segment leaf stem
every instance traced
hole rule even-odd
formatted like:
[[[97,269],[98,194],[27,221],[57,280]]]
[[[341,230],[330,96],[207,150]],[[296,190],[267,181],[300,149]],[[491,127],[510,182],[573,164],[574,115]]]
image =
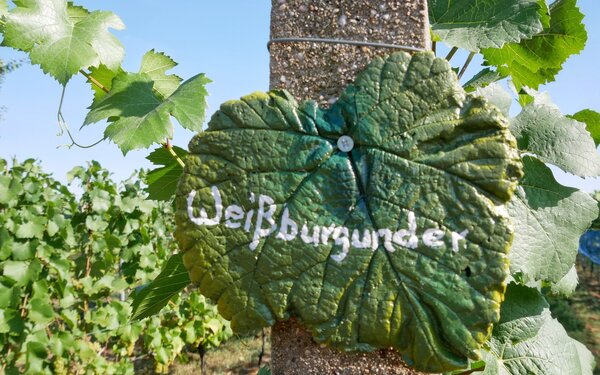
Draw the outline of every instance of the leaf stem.
[[[93,77],[91,74],[86,72],[82,69],[80,69],[79,72],[87,78],[91,83],[95,85],[99,88],[106,93],[109,93],[110,90]]]
[[[475,52],[470,52],[469,56],[468,57],[459,74],[458,75],[458,79],[460,80],[463,75],[471,62],[475,54]]]
[[[185,168],[185,164],[181,158],[177,155],[173,149],[171,144],[170,139],[167,138],[165,142],[163,143],[163,147],[165,147],[173,157],[179,163],[182,168]]]
[[[450,61],[455,54],[458,50],[458,47],[453,47],[447,55],[446,58],[447,61]]]
[[[437,43],[436,41],[432,41],[432,52],[433,52],[436,57],[437,55]]]

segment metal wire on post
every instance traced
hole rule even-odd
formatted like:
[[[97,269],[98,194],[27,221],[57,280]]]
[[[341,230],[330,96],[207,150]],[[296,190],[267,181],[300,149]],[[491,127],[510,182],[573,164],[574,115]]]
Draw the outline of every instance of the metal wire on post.
[[[266,44],[269,51],[271,44],[276,43],[305,42],[336,44],[341,44],[361,46],[396,49],[416,52],[425,51],[426,49],[417,47],[385,43],[341,39],[329,38],[298,37],[290,37],[286,38],[273,38]]]

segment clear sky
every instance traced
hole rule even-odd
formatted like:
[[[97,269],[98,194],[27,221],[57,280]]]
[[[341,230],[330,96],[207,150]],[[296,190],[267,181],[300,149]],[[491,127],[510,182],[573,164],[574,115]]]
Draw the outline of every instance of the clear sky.
[[[125,46],[126,54],[123,66],[126,70],[137,71],[143,54],[153,48],[170,56],[180,64],[172,71],[185,79],[202,72],[214,81],[209,86],[209,115],[217,109],[220,103],[259,90],[268,91],[269,56],[266,46],[269,36],[270,0],[177,1],[135,0],[74,1],[92,10],[110,10],[119,15],[126,25],[126,30],[114,32]],[[125,179],[138,168],[151,166],[145,159],[148,150],[132,151],[124,157],[115,144],[104,142],[90,149],[58,147],[70,143],[66,135],[58,136],[56,113],[62,88],[59,84],[40,70],[38,66],[23,65],[18,70],[7,75],[0,89],[0,106],[5,107],[0,124],[0,157],[9,159],[14,156],[21,160],[31,157],[41,160],[44,169],[63,182],[67,171],[90,160],[96,160],[113,172],[117,180]],[[544,87],[565,114],[571,114],[586,108],[600,110],[600,0],[579,0],[578,4],[586,16],[585,21],[588,32],[588,43],[583,53],[570,59],[555,82]],[[68,83],[63,113],[77,141],[81,144],[89,144],[101,139],[104,125],[100,123],[79,130],[93,95],[83,76],[76,76]],[[600,189],[600,179],[581,179],[558,172],[557,177],[561,183],[582,188],[588,191]],[[185,148],[193,133],[176,126],[174,143]],[[0,47],[0,58],[5,60],[25,58],[24,54]],[[464,76],[469,77],[481,69],[475,61]],[[462,63],[464,56],[460,54],[453,59],[454,64]]]

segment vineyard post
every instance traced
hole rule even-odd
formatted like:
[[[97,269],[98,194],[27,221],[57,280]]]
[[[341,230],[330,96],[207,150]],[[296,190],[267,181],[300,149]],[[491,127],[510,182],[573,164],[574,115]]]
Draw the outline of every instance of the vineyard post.
[[[315,99],[322,106],[327,106],[334,102],[341,91],[374,56],[387,54],[410,47],[420,49],[430,49],[429,25],[426,0],[383,0],[379,1],[361,0],[339,0],[325,2],[321,0],[272,0],[270,55],[270,89],[286,88],[298,100]],[[309,331],[294,319],[274,325],[272,332],[271,370],[274,375],[311,374],[418,374],[403,363],[398,353],[392,350],[380,350],[369,354],[361,353],[343,353],[314,342]]]

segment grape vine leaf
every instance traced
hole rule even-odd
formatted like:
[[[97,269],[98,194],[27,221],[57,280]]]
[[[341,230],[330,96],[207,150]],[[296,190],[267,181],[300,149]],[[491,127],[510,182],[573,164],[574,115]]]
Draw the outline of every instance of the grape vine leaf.
[[[174,254],[166,263],[165,267],[157,277],[149,284],[135,294],[132,304],[132,320],[139,320],[157,314],[174,296],[179,294],[183,289],[191,283],[188,273],[183,264],[182,254]]]
[[[481,1],[463,0],[429,0],[429,17],[434,39],[443,41],[450,45],[476,52],[483,48],[494,47],[498,48],[509,42],[517,43],[524,39],[528,39],[542,30],[540,0],[485,0]]]
[[[567,116],[582,123],[586,124],[586,129],[591,135],[593,139],[596,146],[600,145],[600,113],[589,109],[585,109],[569,116]]]
[[[501,75],[510,75],[518,91],[521,87],[526,86],[536,88],[540,85],[554,80],[555,75],[562,69],[562,65],[571,55],[578,54],[585,46],[587,39],[587,33],[582,22],[583,16],[576,4],[576,0],[558,0],[550,5],[550,25],[541,32],[530,39],[523,40],[519,43],[508,43],[500,48],[491,48],[481,49],[486,64],[496,66]]]
[[[117,38],[108,31],[109,28],[120,30],[124,28],[122,21],[113,12],[99,11],[88,12],[85,8],[73,6],[70,2],[62,0],[28,0],[15,2],[15,8],[11,9],[6,16],[3,45],[27,52],[32,63],[39,64],[44,72],[50,75],[63,85],[81,69],[104,64],[112,69],[116,69],[120,64],[124,55],[124,50]]]
[[[155,150],[146,158],[155,165],[162,166],[153,170],[149,171],[145,178],[147,186],[148,198],[155,200],[171,200],[175,194],[178,182],[183,172],[183,168],[170,152],[164,146]],[[182,160],[188,154],[186,150],[173,145],[173,150]]]
[[[154,82],[154,90],[164,98],[171,96],[177,89],[183,79],[173,74],[166,75],[166,72],[171,69],[177,66],[176,62],[168,56],[161,52],[150,50],[143,56],[140,69],[140,73],[146,73]]]
[[[177,63],[163,53],[150,50],[143,55],[138,73],[146,73],[153,81],[153,90],[161,100],[168,97],[177,89],[183,79],[173,74],[167,75],[166,71],[175,67]],[[94,99],[93,104],[95,104],[106,95],[106,94],[112,87],[112,80],[119,75],[127,73],[120,67],[115,70],[111,69],[104,65],[97,67],[92,67],[89,74],[90,78],[88,80],[94,93]]]
[[[500,83],[496,82],[493,82],[488,85],[484,87],[479,87],[472,92],[472,95],[476,96],[480,96],[486,99],[491,104],[497,107],[508,118],[513,99],[511,95],[504,89]]]
[[[483,375],[502,375],[506,374],[517,375],[537,374],[552,375],[573,374],[592,375],[594,364],[593,356],[583,345],[569,337],[561,324],[552,317],[547,303],[538,290],[515,284],[510,284],[507,289],[505,302],[502,304],[500,322],[494,326],[493,334],[490,340],[490,350],[486,358],[486,365]]]
[[[124,72],[113,77],[111,91],[93,104],[84,121],[84,126],[106,119],[111,123],[106,129],[104,135],[116,143],[124,154],[133,149],[144,148],[172,137],[173,127],[169,116],[173,116],[185,128],[192,130],[200,130],[205,116],[207,91],[205,85],[211,81],[203,74],[199,74],[182,83],[171,95],[163,99],[155,88],[156,72],[149,74],[144,72],[136,73]]]
[[[527,105],[517,117],[511,122],[511,130],[517,139],[519,149],[526,153],[534,154],[542,161],[553,164],[567,172],[583,177],[600,175],[600,156],[593,141],[584,124],[562,115],[556,107],[542,103],[536,100],[531,104]]]
[[[8,13],[8,1],[6,0],[0,0],[0,18],[4,18]],[[2,25],[0,29],[1,31],[3,27],[3,25]]]
[[[109,68],[106,65],[102,64],[97,67],[91,67],[89,71],[89,75],[88,82],[94,93],[93,105],[98,102],[109,92],[112,87],[112,80],[118,75],[126,72],[120,67],[114,70]]]
[[[587,194],[576,189],[562,186],[556,182],[550,169],[542,162],[531,156],[524,156],[523,161],[525,174],[508,206],[508,210],[515,227],[515,236],[509,256],[511,273],[521,272],[533,280],[545,280],[557,283],[567,274],[574,263],[577,253],[580,236],[598,215],[598,207],[596,201]]]
[[[495,82],[503,78],[498,72],[494,71],[489,68],[484,68],[463,85],[466,92],[471,92],[478,88],[485,88],[490,84]]]
[[[575,292],[577,285],[578,287],[579,280],[576,267],[572,265],[572,267],[563,278],[556,283],[551,284],[550,288],[552,293],[556,295],[560,295],[566,297],[571,296]]]
[[[502,204],[509,200],[521,174],[520,159],[505,117],[482,99],[466,95],[447,61],[427,52],[411,56],[403,52],[374,60],[329,110],[320,109],[310,100],[299,105],[286,91],[259,92],[222,105],[209,122],[208,129],[193,138],[177,193],[176,234],[190,277],[207,297],[218,302],[219,310],[237,332],[252,331],[295,315],[311,328],[315,339],[348,350],[368,350],[378,347],[396,347],[415,368],[435,372],[463,368],[485,341],[497,317],[508,271],[507,252],[512,236],[508,218]]]

